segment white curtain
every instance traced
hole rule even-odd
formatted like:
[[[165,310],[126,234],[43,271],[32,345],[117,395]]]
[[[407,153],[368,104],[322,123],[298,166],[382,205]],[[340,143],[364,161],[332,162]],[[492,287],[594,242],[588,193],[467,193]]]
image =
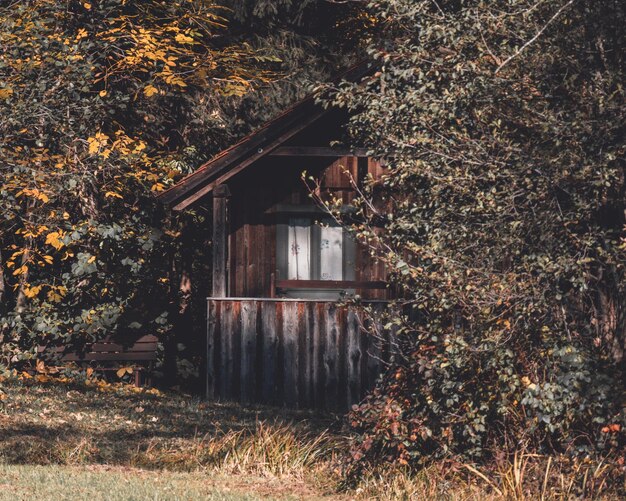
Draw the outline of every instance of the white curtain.
[[[343,280],[343,231],[341,227],[336,226],[321,227],[320,250],[320,276],[321,280]]]
[[[291,219],[289,224],[288,233],[288,280],[311,280],[311,258],[310,254],[311,244],[311,222],[307,219]]]

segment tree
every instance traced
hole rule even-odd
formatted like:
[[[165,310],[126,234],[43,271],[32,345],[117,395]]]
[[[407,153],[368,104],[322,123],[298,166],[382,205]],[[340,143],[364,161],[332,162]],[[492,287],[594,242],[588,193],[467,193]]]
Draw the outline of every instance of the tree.
[[[38,343],[85,342],[113,332],[166,332],[178,299],[170,294],[170,253],[176,254],[184,221],[194,217],[202,224],[202,213],[172,220],[154,202],[152,197],[195,166],[229,138],[230,129],[224,126],[224,104],[245,94],[257,84],[269,81],[273,62],[244,43],[231,43],[223,37],[226,23],[222,9],[211,2],[102,0],[98,2],[33,0],[0,6],[0,305],[0,349],[5,365],[31,358]],[[202,239],[207,228],[201,225],[191,238]]]
[[[380,72],[361,85],[343,84],[331,90],[330,103],[350,108],[355,116],[348,126],[356,145],[366,145],[387,162],[389,175],[379,183],[370,183],[359,203],[361,223],[345,223],[387,263],[403,292],[396,308],[404,313],[388,320],[399,329],[403,359],[388,371],[371,397],[350,416],[358,436],[353,453],[355,460],[391,458],[415,464],[451,452],[478,458],[491,454],[497,445],[581,451],[618,445],[625,435],[613,432],[623,427],[626,316],[624,263],[625,175],[624,40],[622,30],[626,17],[623,2],[574,0],[557,2],[410,0],[383,0],[368,3],[378,31],[370,39],[369,55],[380,62]]]

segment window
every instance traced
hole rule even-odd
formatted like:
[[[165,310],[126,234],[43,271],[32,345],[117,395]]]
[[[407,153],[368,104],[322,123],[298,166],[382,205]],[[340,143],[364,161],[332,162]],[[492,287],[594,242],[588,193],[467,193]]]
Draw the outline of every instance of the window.
[[[277,247],[278,281],[350,281],[354,280],[355,262],[355,244],[344,229],[333,220],[326,218],[298,214],[286,216],[278,226],[277,237]],[[320,284],[307,284],[303,282],[301,285],[283,288],[285,295],[292,297],[336,298],[343,293],[349,293],[335,283],[327,288]]]

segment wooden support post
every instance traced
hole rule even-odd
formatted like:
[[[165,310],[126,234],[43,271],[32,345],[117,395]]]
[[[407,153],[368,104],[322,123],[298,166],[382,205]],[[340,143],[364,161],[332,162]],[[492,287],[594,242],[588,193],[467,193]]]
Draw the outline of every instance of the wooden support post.
[[[220,185],[213,190],[213,257],[212,280],[212,296],[219,298],[227,297],[228,293],[228,239],[229,231],[228,208],[228,199],[230,196],[230,191],[226,185]]]

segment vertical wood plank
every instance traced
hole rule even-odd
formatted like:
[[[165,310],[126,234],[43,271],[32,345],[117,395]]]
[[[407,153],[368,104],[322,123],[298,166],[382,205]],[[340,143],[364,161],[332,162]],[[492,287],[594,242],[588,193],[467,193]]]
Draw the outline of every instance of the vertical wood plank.
[[[331,301],[308,302],[282,301],[262,301],[247,299],[211,301],[207,304],[207,396],[240,401],[244,403],[258,402],[298,407],[342,411],[363,398],[365,392],[372,388],[380,372],[387,366],[383,359],[389,360],[397,351],[397,333],[393,330],[382,333],[387,338],[382,342],[365,331],[381,329],[381,310],[387,307],[385,303],[374,305],[362,331],[362,310],[353,307],[347,308]]]
[[[232,341],[234,333],[233,302],[229,301],[224,301],[221,306],[220,359],[220,398],[224,399],[228,399],[232,397],[232,374],[233,370],[232,363]]]
[[[315,402],[316,408],[323,410],[326,406],[325,381],[325,352],[326,332],[325,309],[325,303],[321,302],[316,304],[315,312],[314,337],[314,349],[315,353],[314,368],[314,375],[315,393],[316,397]]]
[[[251,403],[255,398],[256,351],[257,329],[257,301],[241,301],[241,372],[241,386],[240,402],[244,403]]]
[[[261,398],[264,403],[277,404],[277,373],[276,369],[278,356],[278,335],[276,317],[276,302],[261,302],[261,312],[262,358],[260,374],[261,384]]]
[[[298,382],[299,394],[299,406],[303,408],[311,408],[313,400],[312,376],[313,352],[313,342],[312,338],[313,328],[313,318],[315,310],[315,303],[311,302],[301,302],[298,308],[299,342],[299,378]]]
[[[275,364],[276,372],[276,387],[277,389],[275,401],[276,405],[284,405],[285,401],[284,395],[285,393],[285,365],[284,361],[285,357],[284,340],[284,311],[283,307],[285,303],[281,302],[276,302],[276,321],[277,343],[277,363]]]
[[[219,328],[218,323],[220,314],[219,309],[219,302],[215,301],[209,300],[207,304],[207,328],[206,351],[206,399],[213,399],[215,396],[216,372],[215,361],[216,339]]]
[[[241,313],[242,301],[234,301],[232,309],[232,317],[233,321],[232,328],[232,335],[230,355],[231,377],[231,399],[235,400],[239,400],[241,396],[241,366],[242,340],[241,317]]]
[[[341,412],[345,411],[347,407],[348,375],[347,372],[348,366],[347,332],[347,309],[343,306],[337,306],[337,330],[338,334],[336,351],[337,355],[338,381],[336,411]]]
[[[361,336],[358,318],[356,310],[352,307],[348,309],[345,319],[346,327],[346,347],[347,381],[346,408],[360,401],[361,397],[361,360],[362,356],[361,347]]]
[[[339,407],[338,402],[338,341],[339,337],[338,326],[338,317],[337,306],[331,302],[326,302],[324,306],[325,336],[324,351],[324,382],[325,404],[327,409],[334,410]]]
[[[283,336],[284,358],[284,403],[290,407],[297,407],[298,403],[298,385],[299,363],[298,341],[299,337],[298,312],[299,303],[295,302],[285,302],[283,305]]]

